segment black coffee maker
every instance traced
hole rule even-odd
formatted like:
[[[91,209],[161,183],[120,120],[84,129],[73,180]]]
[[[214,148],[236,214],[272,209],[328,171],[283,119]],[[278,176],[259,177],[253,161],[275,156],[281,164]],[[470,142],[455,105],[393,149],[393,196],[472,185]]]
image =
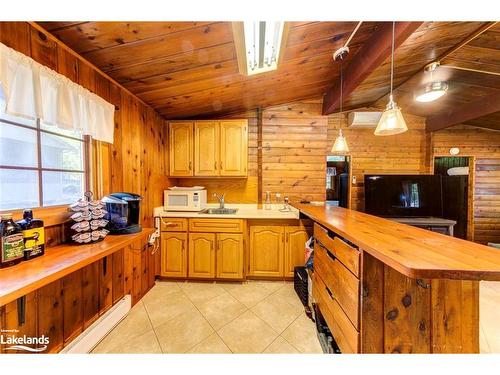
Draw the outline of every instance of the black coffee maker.
[[[121,192],[117,193],[112,193],[102,198],[102,202],[105,203],[107,212],[105,219],[109,221],[107,227],[110,231],[111,234],[128,234],[140,232],[142,229],[139,224],[140,212],[140,202],[142,198],[140,195],[130,193]]]

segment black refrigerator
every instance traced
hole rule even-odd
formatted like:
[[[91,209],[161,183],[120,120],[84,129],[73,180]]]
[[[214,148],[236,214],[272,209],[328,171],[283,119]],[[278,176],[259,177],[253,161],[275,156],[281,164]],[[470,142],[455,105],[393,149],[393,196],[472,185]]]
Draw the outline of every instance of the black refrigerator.
[[[444,218],[458,221],[454,228],[454,237],[466,239],[467,235],[468,198],[468,175],[461,175],[459,176],[442,176],[443,213]]]

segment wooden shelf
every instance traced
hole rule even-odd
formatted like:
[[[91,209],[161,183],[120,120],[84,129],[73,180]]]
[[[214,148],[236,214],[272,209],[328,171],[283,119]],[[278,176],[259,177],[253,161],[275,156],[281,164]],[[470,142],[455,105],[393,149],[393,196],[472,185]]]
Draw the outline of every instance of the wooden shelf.
[[[487,246],[395,222],[353,210],[329,206],[313,206],[305,204],[292,204],[302,213],[332,231],[358,246],[363,250],[390,267],[411,278],[449,279],[468,280],[481,280],[500,281],[500,251]]]
[[[148,236],[155,231],[153,228],[143,228],[142,232],[134,234],[122,235],[110,235],[100,242],[88,245],[68,244],[58,246],[47,249],[44,256],[23,262],[15,266],[0,270],[0,306],[4,305],[24,295],[48,284],[106,256],[129,245],[137,240]]]

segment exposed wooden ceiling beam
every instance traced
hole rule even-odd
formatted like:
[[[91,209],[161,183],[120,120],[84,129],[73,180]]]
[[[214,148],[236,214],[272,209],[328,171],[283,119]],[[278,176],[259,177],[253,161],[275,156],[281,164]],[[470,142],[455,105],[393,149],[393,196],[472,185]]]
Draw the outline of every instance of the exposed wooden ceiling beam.
[[[480,98],[467,104],[455,107],[443,113],[428,117],[426,120],[426,131],[435,131],[456,125],[461,124],[474,119],[500,111],[500,91],[498,93]]]
[[[344,72],[343,96],[346,97],[351,93],[377,68],[391,55],[392,31],[392,22],[386,22],[381,25],[359,51]],[[395,48],[399,47],[411,34],[418,29],[422,22],[396,22],[395,33]],[[332,113],[339,107],[340,101],[340,89],[338,82],[325,94],[323,101],[323,115],[327,115]]]

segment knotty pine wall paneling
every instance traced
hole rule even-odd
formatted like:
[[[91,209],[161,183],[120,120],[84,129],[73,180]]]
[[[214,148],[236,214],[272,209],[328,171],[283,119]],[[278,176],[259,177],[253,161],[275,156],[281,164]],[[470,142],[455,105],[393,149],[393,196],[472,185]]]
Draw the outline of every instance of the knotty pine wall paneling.
[[[110,192],[126,191],[143,195],[141,206],[141,224],[145,226],[153,226],[153,208],[162,204],[162,192],[172,183],[167,177],[167,134],[166,123],[155,111],[104,75],[95,67],[69,49],[49,34],[26,22],[0,22],[0,41],[10,47],[31,57],[40,63],[55,70],[115,105],[115,136],[113,145],[102,142],[93,141],[93,189],[98,198]],[[65,241],[67,236],[64,226],[58,224],[47,228],[46,233],[48,246],[53,246]]]

